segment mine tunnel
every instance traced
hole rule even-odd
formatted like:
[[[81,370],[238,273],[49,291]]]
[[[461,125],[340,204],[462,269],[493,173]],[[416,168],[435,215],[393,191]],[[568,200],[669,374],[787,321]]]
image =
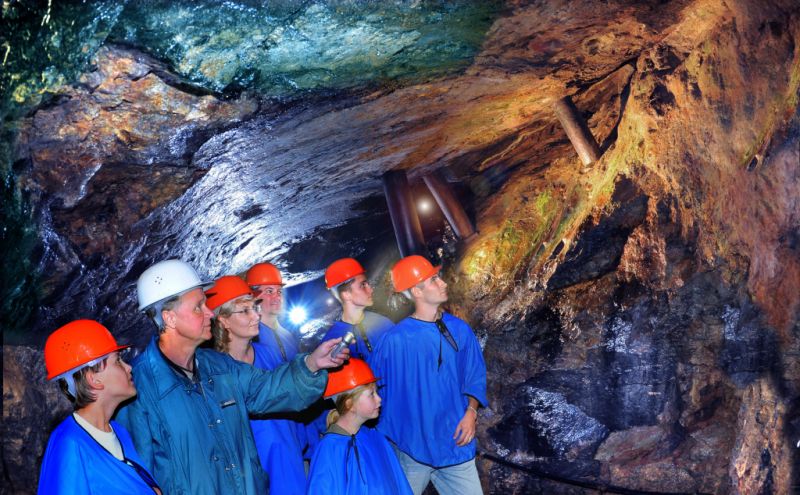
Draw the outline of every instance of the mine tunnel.
[[[126,360],[141,355],[159,331],[137,306],[137,282],[146,269],[166,259],[183,260],[205,281],[246,273],[255,263],[270,262],[280,270],[285,284],[280,324],[297,339],[300,353],[313,351],[342,311],[326,287],[325,270],[335,259],[356,258],[364,267],[375,298],[369,310],[397,323],[412,315],[413,305],[395,293],[391,272],[399,259],[418,254],[439,267],[449,294],[441,309],[469,324],[485,364],[486,403],[476,406],[475,461],[481,491],[488,494],[700,493],[707,494],[800,494],[800,4],[794,0],[611,0],[326,2],[172,1],[45,2],[17,0],[3,3],[0,45],[3,129],[2,164],[3,494],[36,494],[48,438],[74,409],[45,371],[44,345],[51,332],[76,319],[96,320],[119,342],[133,345]]]

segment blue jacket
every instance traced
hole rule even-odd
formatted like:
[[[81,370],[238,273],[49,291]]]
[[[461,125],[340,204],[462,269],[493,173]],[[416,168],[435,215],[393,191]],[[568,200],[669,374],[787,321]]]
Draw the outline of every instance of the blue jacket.
[[[289,331],[279,325],[277,329],[273,329],[259,321],[259,334],[258,343],[262,346],[264,351],[263,356],[268,366],[263,369],[272,369],[292,359],[298,352],[299,346],[296,337]]]
[[[51,434],[42,464],[38,491],[39,495],[102,495],[153,495],[154,491],[131,465],[114,457],[77,423],[71,414]],[[135,449],[129,433],[120,425],[112,420],[111,425],[121,444],[124,457],[143,468],[143,464]],[[153,477],[148,472],[146,476]]]
[[[435,467],[443,467],[462,463],[474,458],[476,451],[475,439],[465,446],[459,448],[453,438],[457,425],[467,409],[469,395],[486,406],[486,369],[480,346],[472,330],[466,322],[445,312],[442,319],[458,346],[457,352],[441,334],[435,323],[407,317],[388,332],[376,350],[371,365],[380,385],[384,404],[377,428],[403,451],[418,462]]]
[[[206,495],[229,493],[253,495],[267,493],[268,477],[260,465],[247,413],[264,413],[304,409],[322,394],[327,378],[326,370],[312,375],[303,362],[304,355],[299,355],[288,364],[271,371],[261,370],[234,360],[230,356],[206,349],[197,349],[195,359],[196,381],[190,380],[171,366],[158,348],[157,340],[153,339],[146,349],[133,363],[133,375],[139,395],[119,412],[118,421],[127,427],[146,467],[153,473],[167,495]]]
[[[259,419],[250,421],[251,426],[260,461],[263,468],[269,476],[270,494],[275,495],[303,494],[305,491],[306,477],[303,453],[307,445],[306,426],[283,415],[268,415],[269,419]],[[253,365],[257,368],[271,370],[283,363],[274,361],[275,355],[260,343],[253,343],[255,357]]]
[[[351,353],[351,357],[355,357],[363,360],[369,363],[373,353],[378,344],[388,330],[395,325],[390,319],[373,312],[365,311],[363,320],[361,324],[369,342],[369,346],[366,343],[360,330],[356,325],[352,325],[339,320],[334,322],[322,339],[322,342],[336,338],[342,337],[348,332],[353,332],[356,337],[356,342],[349,346]],[[373,347],[370,352],[369,347]]]
[[[373,429],[364,426],[353,436],[334,426],[323,437],[313,458],[309,475],[307,494],[315,495],[411,495],[412,492],[404,473],[390,444],[380,433]]]

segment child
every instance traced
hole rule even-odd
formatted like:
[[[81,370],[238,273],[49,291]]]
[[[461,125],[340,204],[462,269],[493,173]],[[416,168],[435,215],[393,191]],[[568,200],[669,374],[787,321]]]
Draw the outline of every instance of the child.
[[[403,494],[408,495],[412,492],[393,450],[387,440],[376,430],[362,426],[364,422],[377,418],[380,412],[381,399],[377,392],[376,379],[365,361],[353,358],[340,369],[329,373],[329,378],[324,397],[334,399],[336,409],[330,412],[328,418],[328,429],[318,446],[312,460],[307,491],[309,495]]]
[[[131,378],[131,367],[120,358],[120,351],[129,346],[119,346],[108,330],[100,323],[90,320],[76,320],[60,328],[48,337],[44,352],[48,380],[58,380],[62,390],[73,405],[75,412],[64,420],[51,434],[42,464],[38,494],[133,494],[146,495],[161,494],[160,488],[142,464],[128,432],[111,418],[120,403],[136,395],[137,391]]]

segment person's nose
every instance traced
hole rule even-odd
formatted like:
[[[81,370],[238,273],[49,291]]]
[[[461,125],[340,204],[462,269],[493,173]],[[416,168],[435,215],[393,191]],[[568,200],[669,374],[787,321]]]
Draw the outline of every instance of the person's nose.
[[[205,317],[210,319],[213,318],[214,315],[212,311],[208,308],[206,304],[204,302],[203,307],[203,313]]]

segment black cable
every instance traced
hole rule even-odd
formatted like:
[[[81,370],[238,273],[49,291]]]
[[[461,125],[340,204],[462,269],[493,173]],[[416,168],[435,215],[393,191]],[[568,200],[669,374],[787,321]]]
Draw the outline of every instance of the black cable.
[[[637,490],[617,486],[585,481],[581,481],[550,474],[530,466],[524,466],[486,452],[480,451],[480,456],[496,463],[537,477],[561,483],[597,491],[604,493],[611,493],[623,495],[686,495],[690,493],[694,495],[712,495],[699,492],[660,492]]]

